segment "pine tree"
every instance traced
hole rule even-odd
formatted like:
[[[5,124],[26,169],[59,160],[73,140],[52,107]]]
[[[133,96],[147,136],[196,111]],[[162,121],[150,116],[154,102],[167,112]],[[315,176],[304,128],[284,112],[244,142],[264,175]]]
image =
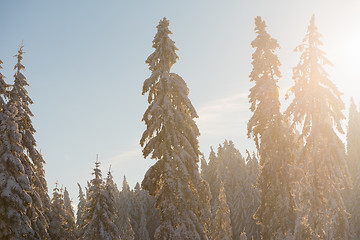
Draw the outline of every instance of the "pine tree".
[[[244,193],[245,191],[245,196],[243,199],[244,205],[243,203],[244,213],[244,230],[249,239],[261,239],[260,231],[260,227],[257,222],[253,217],[259,205],[260,199],[260,195],[259,190],[257,186],[257,180],[259,169],[258,161],[254,153],[251,157],[250,154],[247,150],[247,156],[246,163],[246,178],[244,182],[245,188]]]
[[[150,194],[158,196],[156,206],[160,210],[161,218],[161,223],[155,234],[156,239],[193,239],[207,239],[207,231],[206,226],[209,216],[208,204],[209,194],[206,183],[201,178],[198,170],[199,152],[198,141],[199,131],[194,120],[198,116],[188,97],[189,91],[185,82],[179,75],[170,72],[171,68],[178,58],[174,42],[167,36],[172,33],[168,30],[169,22],[165,17],[159,23],[153,43],[155,50],[146,61],[152,74],[143,84],[143,94],[149,93],[148,98],[149,108],[144,112],[143,120],[147,127],[142,136],[140,143],[143,148],[143,154],[145,158],[150,155],[152,159],[158,160],[147,172],[142,183],[143,188],[149,190]]]
[[[341,94],[334,84],[330,80],[323,66],[331,63],[319,48],[322,44],[313,16],[302,44],[295,49],[301,52],[300,62],[294,69],[293,79],[295,83],[292,89],[294,99],[286,111],[286,115],[293,117],[293,125],[301,126],[301,136],[305,142],[305,146],[300,150],[298,163],[304,171],[299,196],[299,204],[301,224],[297,224],[296,235],[302,239],[349,239],[349,231],[348,217],[340,191],[349,181],[348,170],[345,155],[344,146],[334,129],[334,124],[338,133],[343,133],[340,121],[345,118],[343,114],[344,104],[341,98]]]
[[[49,231],[50,239],[55,240],[67,240],[68,234],[68,233],[65,226],[66,226],[66,210],[64,204],[64,198],[62,192],[63,191],[58,188],[58,183],[56,183],[56,185],[54,189],[53,190],[53,197],[51,201],[51,215],[49,225]]]
[[[150,236],[149,232],[147,228],[148,221],[147,217],[148,197],[147,192],[140,188],[140,187],[139,183],[137,183],[134,189],[135,193],[134,204],[135,205],[134,210],[136,211],[131,211],[136,213],[136,216],[133,218],[136,220],[136,224],[137,228],[133,230],[135,234],[135,239],[150,240]]]
[[[279,68],[280,62],[274,52],[279,48],[278,42],[267,33],[265,21],[259,17],[255,17],[255,31],[257,35],[255,39],[251,44],[255,51],[252,56],[252,60],[253,69],[250,75],[250,81],[256,84],[250,89],[249,100],[253,114],[248,123],[248,137],[254,139],[260,158],[260,170],[258,182],[260,193],[260,205],[256,212],[255,216],[262,226],[262,235],[264,239],[277,239],[279,234],[287,235],[285,234],[293,231],[295,219],[294,201],[291,191],[290,167],[293,163],[294,157],[291,139],[292,134],[283,119],[280,109],[279,92],[277,84],[278,80],[281,76]]]
[[[67,240],[76,240],[77,233],[77,229],[75,221],[74,209],[73,209],[69,194],[66,188],[65,187],[64,194],[64,199],[65,219],[65,227],[64,225],[65,230],[67,233]]]
[[[243,205],[247,202],[246,195],[246,182],[245,184],[246,174],[245,161],[238,149],[236,149],[232,141],[225,140],[223,146],[219,146],[218,151],[217,157],[218,165],[218,178],[216,185],[222,186],[221,185],[223,182],[225,188],[227,200],[228,205],[230,209],[230,213],[232,232],[233,238],[237,240],[237,238],[240,234],[245,225],[246,212],[245,211],[246,207]],[[215,206],[213,206],[213,210],[217,209],[215,204]]]
[[[146,227],[149,233],[150,238],[151,240],[155,240],[155,233],[156,229],[160,226],[160,215],[159,211],[156,207],[155,205],[156,203],[156,197],[150,195],[148,191],[143,189],[141,190],[143,191],[146,198],[146,215],[147,223]]]
[[[33,239],[34,232],[31,226],[31,221],[26,212],[31,208],[32,202],[31,193],[33,190],[26,170],[31,167],[24,153],[24,150],[21,144],[21,135],[16,121],[17,109],[13,104],[5,103],[4,98],[9,98],[7,90],[7,85],[4,81],[4,77],[0,73],[0,105],[1,109],[0,116],[0,134],[1,140],[0,171],[0,239],[11,240],[20,239]]]
[[[217,240],[232,240],[232,232],[230,216],[230,211],[229,207],[227,203],[225,191],[224,186],[222,186],[220,190],[218,203],[219,201],[219,206],[216,212],[215,221],[215,225],[213,230],[212,239]]]
[[[77,229],[82,229],[84,225],[83,217],[84,215],[85,207],[86,203],[85,194],[83,192],[81,187],[79,183],[78,182],[79,193],[79,197],[78,195],[79,201],[77,207],[77,212],[76,223]]]
[[[35,130],[32,124],[31,118],[33,115],[29,107],[33,102],[29,96],[27,91],[25,88],[28,84],[27,80],[22,72],[25,68],[22,63],[23,57],[23,45],[21,45],[18,51],[18,54],[14,56],[17,58],[17,63],[14,68],[15,72],[14,76],[15,80],[9,95],[9,104],[13,105],[17,110],[16,118],[20,134],[21,134],[21,144],[26,152],[26,156],[29,160],[32,166],[28,169],[27,173],[29,177],[30,183],[33,186],[34,190],[31,194],[31,198],[33,199],[33,208],[27,213],[31,221],[32,228],[34,229],[35,237],[39,239],[45,239],[49,237],[47,230],[49,226],[48,225],[50,214],[50,199],[48,193],[47,184],[43,165],[46,164],[41,155],[36,148],[36,141],[34,137]]]
[[[202,153],[201,158],[201,176],[206,182],[206,178],[208,174],[208,165],[206,161],[205,157]]]
[[[135,234],[133,229],[132,227],[132,223],[135,220],[131,221],[130,216],[130,212],[134,211],[133,210],[132,198],[132,194],[129,186],[126,179],[126,176],[124,176],[123,181],[122,191],[120,192],[118,208],[118,215],[117,222],[120,233],[122,240],[132,240],[135,238]]]
[[[349,111],[348,125],[347,132],[347,161],[349,168],[353,184],[353,189],[347,188],[344,195],[347,205],[347,209],[351,214],[350,225],[353,236],[360,236],[360,209],[359,205],[360,197],[360,175],[359,177],[360,169],[360,142],[359,138],[360,132],[360,114],[354,102],[353,98],[351,98],[351,103]]]
[[[100,239],[107,240],[120,240],[120,232],[118,228],[115,223],[116,215],[116,211],[115,204],[113,200],[109,195],[108,189],[105,188],[103,183],[101,170],[99,168],[100,163],[97,161],[93,172],[94,178],[90,181],[89,193],[85,208],[84,214],[83,216],[84,226],[81,230],[81,239],[88,240],[96,240]]]
[[[219,162],[215,153],[212,147],[210,148],[209,161],[207,168],[207,171],[204,172],[203,177],[209,185],[209,187],[211,194],[210,204],[211,206],[211,212],[214,214],[216,212],[218,204],[218,197],[221,185],[221,181],[218,175]]]
[[[347,161],[351,176],[352,180],[355,181],[359,174],[360,166],[360,141],[359,137],[360,131],[360,114],[354,102],[353,98],[351,98],[351,103],[349,111],[349,116],[347,132],[346,138],[347,142]]]

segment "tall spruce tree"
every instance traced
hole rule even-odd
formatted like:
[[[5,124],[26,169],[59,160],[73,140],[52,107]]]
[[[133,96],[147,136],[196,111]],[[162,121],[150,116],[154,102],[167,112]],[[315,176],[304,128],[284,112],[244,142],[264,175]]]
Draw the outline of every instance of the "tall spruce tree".
[[[360,114],[354,102],[353,98],[351,98],[351,102],[349,112],[348,124],[347,131],[347,160],[353,184],[353,189],[347,188],[344,195],[346,199],[347,208],[350,213],[351,211],[350,226],[353,236],[360,236],[360,207],[358,203],[360,202],[360,137]]]
[[[241,232],[245,225],[245,213],[246,207],[244,206],[246,202],[246,189],[245,184],[246,174],[245,161],[238,149],[236,149],[232,141],[225,140],[223,146],[220,145],[218,149],[217,159],[218,163],[218,179],[216,183],[221,189],[221,184],[224,184],[226,195],[227,203],[230,209],[230,213],[232,232],[233,239],[237,240]],[[212,209],[215,210],[216,208],[216,204]],[[220,195],[220,188],[219,193]]]
[[[116,215],[116,210],[114,201],[109,195],[108,189],[105,188],[103,183],[101,170],[99,169],[100,163],[97,161],[93,172],[94,178],[91,180],[89,189],[88,198],[86,203],[85,210],[83,216],[84,225],[81,230],[81,235],[80,239],[89,240],[96,240],[100,239],[107,240],[120,240],[120,232],[118,228],[115,223]]]
[[[352,180],[355,182],[359,175],[360,165],[360,136],[359,138],[360,130],[360,114],[355,103],[354,102],[353,98],[351,98],[351,102],[349,110],[349,114],[347,132],[346,136],[347,144],[347,160]]]
[[[246,161],[246,178],[244,182],[244,188],[243,192],[245,193],[245,197],[243,197],[243,202],[242,207],[244,210],[244,216],[243,220],[244,224],[243,230],[246,234],[249,239],[261,239],[261,233],[260,235],[261,230],[259,225],[257,224],[257,220],[253,217],[256,211],[259,206],[260,199],[260,195],[259,190],[257,186],[257,181],[259,170],[259,166],[258,161],[254,152],[251,157],[250,154],[247,150],[247,156]]]
[[[215,223],[212,235],[212,239],[217,240],[232,240],[232,232],[230,215],[230,211],[229,207],[227,203],[225,189],[223,185],[222,185],[220,189],[219,198],[218,203],[219,201],[219,206],[216,212],[215,219]]]
[[[343,133],[341,121],[344,117],[343,112],[344,104],[341,98],[341,94],[335,85],[330,80],[323,65],[331,64],[319,47],[322,45],[319,34],[315,25],[315,18],[312,16],[307,32],[302,44],[295,50],[301,52],[300,61],[294,69],[293,76],[295,83],[292,89],[294,99],[286,111],[287,116],[292,116],[294,126],[301,126],[301,136],[306,143],[299,153],[298,163],[304,171],[299,196],[299,223],[296,229],[296,237],[300,239],[349,239],[349,232],[348,217],[340,191],[349,181],[347,164],[345,157],[344,145],[334,129],[334,125],[338,133]]]
[[[36,148],[36,141],[34,137],[35,130],[32,124],[31,118],[33,115],[29,107],[33,102],[29,96],[26,87],[29,85],[25,76],[21,73],[25,68],[22,63],[23,57],[23,45],[21,45],[15,57],[17,58],[17,62],[14,68],[15,72],[14,76],[15,80],[9,95],[9,104],[14,106],[17,110],[16,119],[21,136],[21,144],[23,147],[29,162],[30,162],[30,167],[27,171],[31,185],[33,186],[34,191],[32,191],[31,196],[33,200],[32,209],[33,211],[28,211],[28,214],[31,220],[31,225],[35,232],[35,236],[39,239],[47,239],[49,236],[47,231],[50,214],[50,199],[48,194],[47,183],[45,177],[44,167],[43,166],[45,162]]]
[[[120,235],[123,240],[134,240],[135,236],[135,235],[134,231],[132,227],[134,222],[131,218],[130,212],[133,212],[134,208],[133,209],[132,193],[129,186],[125,175],[123,179],[122,190],[119,195],[118,212],[117,223],[120,231]]]
[[[0,166],[0,239],[12,240],[33,239],[34,235],[34,231],[31,226],[31,220],[26,213],[32,205],[31,193],[33,190],[26,170],[30,168],[30,164],[25,155],[21,142],[21,135],[16,121],[17,109],[15,105],[10,103],[6,104],[3,98],[9,98],[7,90],[7,85],[2,74],[0,74],[0,105],[1,109],[0,116],[0,135],[1,139]]]
[[[212,147],[210,148],[209,161],[207,168],[207,171],[204,172],[204,176],[203,177],[207,182],[209,184],[209,188],[211,193],[210,206],[211,204],[211,211],[214,215],[215,214],[217,209],[218,203],[218,197],[221,185],[221,181],[219,177],[219,171],[218,173],[219,166],[219,162],[215,152],[214,151]]]
[[[156,239],[193,239],[207,239],[207,231],[206,227],[209,217],[208,203],[209,199],[209,191],[205,182],[201,179],[198,169],[199,154],[198,137],[200,133],[193,119],[198,116],[188,97],[189,91],[185,82],[179,75],[170,72],[171,68],[178,58],[174,42],[167,36],[172,33],[168,30],[169,22],[165,17],[159,23],[153,43],[154,52],[150,55],[146,61],[152,74],[144,83],[142,94],[148,93],[148,101],[150,105],[144,114],[143,119],[147,127],[142,136],[140,143],[143,148],[143,154],[145,158],[150,155],[152,159],[158,160],[147,172],[142,183],[143,188],[149,190],[150,194],[158,196],[156,206],[160,210],[161,222],[155,234]]]
[[[77,231],[77,236],[80,237],[80,232],[79,230],[83,228],[84,224],[83,218],[85,209],[86,202],[85,195],[83,192],[81,187],[79,183],[78,182],[79,193],[79,197],[78,195],[79,201],[77,207],[76,221]]]
[[[64,197],[62,191],[63,190],[58,188],[58,183],[56,183],[56,185],[54,189],[53,190],[53,197],[51,201],[51,213],[49,225],[49,229],[50,239],[55,240],[67,240],[68,234],[66,227],[66,210],[64,204]]]
[[[69,194],[65,186],[64,193],[64,199],[65,219],[65,227],[64,225],[65,230],[67,233],[67,240],[76,240],[77,238],[77,230],[75,217],[74,212],[74,210],[72,206],[72,202],[70,198]]]
[[[292,135],[284,120],[280,110],[279,92],[277,83],[281,75],[279,68],[280,64],[279,60],[275,53],[279,47],[278,42],[267,33],[265,22],[259,16],[255,18],[255,31],[257,35],[255,39],[251,44],[255,51],[252,56],[252,60],[253,69],[250,75],[250,81],[256,84],[250,89],[249,100],[253,114],[248,123],[248,137],[254,139],[260,158],[260,171],[258,180],[258,184],[260,193],[260,205],[256,212],[255,216],[262,226],[262,235],[264,239],[277,239],[279,235],[284,235],[293,231],[295,220],[294,199],[291,193],[290,165],[293,164],[294,156],[291,140]]]
[[[134,207],[135,211],[131,211],[136,213],[136,216],[134,217],[136,221],[136,229],[134,229],[135,237],[135,239],[151,240],[149,232],[147,228],[148,220],[147,212],[148,204],[148,196],[146,191],[142,189],[141,188],[139,183],[137,183],[134,189],[135,193],[134,203]]]

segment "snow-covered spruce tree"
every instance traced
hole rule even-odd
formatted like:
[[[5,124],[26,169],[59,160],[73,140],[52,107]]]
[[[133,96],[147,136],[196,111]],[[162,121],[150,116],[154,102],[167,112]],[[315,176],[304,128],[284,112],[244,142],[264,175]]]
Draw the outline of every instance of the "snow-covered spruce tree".
[[[136,228],[135,228],[133,223],[133,227],[135,235],[135,239],[137,239],[150,240],[150,236],[149,232],[147,228],[148,219],[147,218],[148,196],[145,190],[141,189],[140,185],[141,184],[137,183],[134,189],[134,192],[135,196],[133,200],[133,211],[129,214],[133,215],[133,219],[136,221]]]
[[[156,197],[150,195],[148,191],[143,189],[142,190],[143,192],[146,197],[146,211],[147,227],[146,227],[149,233],[150,238],[151,240],[155,240],[155,232],[158,227],[159,227],[160,223],[160,215],[159,211],[156,207],[155,205],[156,203]]]
[[[232,240],[232,230],[231,225],[230,212],[229,207],[227,203],[225,189],[223,185],[222,185],[220,189],[219,198],[218,203],[219,201],[219,206],[216,212],[214,224],[214,228],[212,232],[212,239],[215,240]]]
[[[56,183],[56,185],[54,189],[53,190],[53,197],[51,200],[51,213],[49,225],[49,231],[50,239],[55,240],[64,240],[68,239],[67,237],[69,236],[67,230],[65,229],[66,223],[66,210],[64,204],[64,198],[62,192],[63,191],[58,188],[58,183]]]
[[[72,202],[70,198],[69,194],[65,186],[64,194],[64,198],[65,218],[65,223],[64,227],[67,234],[67,240],[76,240],[77,238],[77,229],[76,225],[75,220],[74,210],[72,206]]]
[[[31,166],[26,173],[29,177],[30,183],[35,190],[31,193],[31,197],[33,200],[32,209],[33,211],[28,211],[29,218],[31,219],[31,224],[37,238],[40,239],[47,239],[49,236],[47,231],[50,214],[50,199],[48,194],[47,183],[45,178],[45,174],[43,166],[45,162],[43,159],[41,154],[36,150],[36,141],[33,135],[35,131],[30,118],[34,116],[29,107],[33,103],[25,88],[28,84],[27,80],[22,72],[25,68],[22,63],[23,57],[23,45],[21,45],[18,51],[18,54],[14,56],[17,58],[17,62],[14,68],[15,72],[14,76],[15,80],[9,95],[9,104],[10,104],[17,108],[17,112],[16,119],[21,136],[21,144],[25,150],[26,156],[31,163]]]
[[[351,98],[351,103],[349,111],[348,125],[347,132],[347,160],[351,177],[353,184],[353,189],[347,188],[344,194],[345,201],[348,210],[351,214],[350,222],[350,226],[353,236],[360,236],[360,207],[358,203],[360,202],[360,137],[360,114],[354,102],[353,98]]]
[[[77,236],[79,237],[80,230],[79,232],[79,230],[83,228],[84,224],[84,219],[83,219],[85,208],[86,202],[85,195],[79,183],[78,184],[79,190],[79,194],[78,199],[79,197],[79,202],[77,207],[76,216],[76,226],[78,230]]]
[[[258,161],[254,153],[251,157],[250,154],[247,150],[247,156],[246,163],[246,178],[244,182],[245,191],[245,195],[242,207],[244,210],[244,227],[243,231],[245,231],[247,236],[251,239],[261,239],[261,231],[260,227],[257,222],[253,217],[256,211],[259,206],[260,198],[260,194],[257,185],[257,180],[259,169]]]
[[[349,239],[349,232],[348,214],[346,211],[340,190],[349,183],[349,176],[343,143],[334,130],[334,125],[339,133],[343,133],[340,121],[345,118],[343,114],[344,104],[341,98],[341,94],[335,85],[329,79],[329,75],[325,72],[324,65],[331,64],[319,47],[323,43],[319,40],[320,36],[315,25],[314,16],[312,16],[307,32],[302,44],[295,49],[301,52],[300,61],[294,69],[293,76],[295,83],[292,89],[294,99],[286,111],[287,116],[292,116],[294,127],[301,126],[301,136],[305,141],[305,146],[301,149],[297,163],[304,171],[304,176],[300,183],[299,204],[299,224],[295,230],[296,237],[300,239]]]
[[[360,164],[360,140],[359,136],[360,132],[360,114],[354,102],[353,98],[351,98],[351,102],[349,110],[349,117],[347,131],[346,140],[347,138],[347,160],[349,169],[353,182],[355,182],[357,177],[359,176]]]
[[[168,30],[169,22],[165,17],[159,23],[153,43],[155,50],[146,61],[152,74],[144,83],[142,94],[148,93],[148,101],[150,105],[144,114],[143,119],[147,127],[142,136],[140,143],[143,148],[143,154],[145,158],[150,155],[152,159],[158,160],[147,172],[142,183],[143,188],[149,191],[151,195],[157,195],[156,207],[160,210],[161,222],[155,234],[155,238],[160,240],[171,239],[175,240],[180,239],[185,240],[208,239],[206,226],[209,218],[209,191],[205,182],[201,179],[198,169],[199,154],[198,137],[200,133],[193,119],[198,116],[188,97],[189,91],[185,82],[179,75],[170,72],[171,68],[178,58],[174,42],[167,36],[172,33]]]
[[[271,37],[267,32],[265,22],[259,16],[255,18],[255,31],[257,35],[251,44],[255,51],[252,56],[252,60],[253,69],[250,75],[250,81],[256,84],[250,89],[249,100],[253,114],[248,123],[248,137],[254,139],[260,158],[260,171],[258,181],[258,185],[260,193],[260,204],[256,212],[255,217],[262,225],[262,237],[265,239],[277,239],[279,234],[285,235],[289,232],[293,232],[295,219],[295,208],[293,195],[291,194],[290,167],[293,163],[294,159],[294,154],[292,149],[291,134],[290,130],[285,122],[280,110],[279,92],[277,84],[278,80],[281,76],[279,69],[280,63],[275,53],[279,46],[276,40]]]
[[[133,229],[132,226],[132,222],[136,222],[133,220],[131,220],[130,212],[134,211],[133,210],[132,195],[132,193],[129,186],[125,176],[124,175],[123,181],[122,190],[120,193],[118,205],[118,214],[116,222],[120,231],[120,235],[122,239],[123,240],[132,240],[135,238],[135,234]]]
[[[100,239],[105,240],[120,240],[120,232],[118,228],[115,223],[116,215],[116,211],[115,204],[113,200],[109,195],[108,190],[104,186],[102,178],[101,170],[99,168],[100,163],[96,161],[95,166],[93,173],[94,177],[91,181],[89,189],[88,198],[86,203],[85,210],[83,216],[84,225],[82,229],[80,229],[81,235],[80,239],[89,240],[96,240]]]
[[[218,167],[218,179],[216,184],[221,186],[222,182],[225,188],[227,201],[230,210],[230,214],[232,231],[233,239],[237,240],[241,232],[245,227],[246,224],[245,219],[245,209],[246,209],[245,205],[247,201],[246,197],[247,197],[246,191],[247,189],[245,181],[246,175],[245,161],[238,149],[236,149],[232,141],[225,140],[223,146],[219,146],[217,155]],[[216,206],[213,206],[212,210],[216,210]],[[215,195],[211,196],[215,198]],[[219,198],[218,194],[216,197]]]
[[[219,165],[217,157],[212,147],[210,148],[209,161],[207,168],[202,177],[208,183],[211,194],[210,202],[211,210],[212,213],[215,214],[217,209],[218,203],[218,197],[221,185],[221,181],[219,177],[218,176],[218,171]]]
[[[205,157],[202,153],[201,156],[200,160],[201,166],[201,176],[207,183],[206,179],[208,175],[208,165],[206,161]]]
[[[115,204],[116,217],[118,217],[118,212],[120,197],[120,192],[118,188],[116,183],[114,182],[113,177],[111,173],[111,165],[108,171],[107,176],[105,180],[105,186],[108,192],[108,193],[113,200]],[[120,231],[119,225],[118,228]]]
[[[86,202],[85,195],[83,192],[81,187],[79,183],[78,182],[79,193],[79,197],[78,195],[79,201],[77,207],[76,224],[78,231],[78,236],[79,234],[79,230],[83,228],[84,224],[83,218],[85,209]]]
[[[29,162],[28,162],[21,144],[21,138],[16,121],[17,109],[13,104],[5,104],[4,98],[8,98],[6,88],[7,86],[3,79],[3,75],[0,74],[0,104],[1,109],[0,116],[0,135],[1,139],[0,166],[0,239],[13,240],[18,240],[33,239],[34,235],[34,231],[31,227],[31,222],[27,214],[28,209],[32,207],[32,199],[30,194],[33,190],[27,174],[26,169],[31,167]]]

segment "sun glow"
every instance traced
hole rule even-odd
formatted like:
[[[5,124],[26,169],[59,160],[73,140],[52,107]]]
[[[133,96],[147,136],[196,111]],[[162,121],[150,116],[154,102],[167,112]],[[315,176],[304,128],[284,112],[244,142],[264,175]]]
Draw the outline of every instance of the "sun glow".
[[[360,100],[360,31],[357,32],[352,28],[339,34],[326,49],[326,36],[323,38],[325,49],[324,49],[329,59],[334,65],[330,71],[330,78],[334,81],[341,91],[343,91],[346,99],[352,96],[356,98],[356,102]]]

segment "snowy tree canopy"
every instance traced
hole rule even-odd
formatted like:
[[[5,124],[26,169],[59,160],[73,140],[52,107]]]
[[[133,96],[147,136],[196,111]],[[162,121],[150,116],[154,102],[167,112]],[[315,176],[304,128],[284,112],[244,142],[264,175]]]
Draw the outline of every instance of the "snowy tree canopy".
[[[256,219],[261,223],[262,229],[262,236],[266,239],[277,239],[279,233],[285,234],[293,230],[295,218],[295,206],[293,197],[291,193],[290,165],[292,165],[294,160],[294,153],[292,147],[292,135],[290,130],[287,126],[280,111],[279,90],[277,83],[281,75],[279,70],[280,64],[279,60],[275,52],[279,47],[278,42],[267,33],[265,21],[259,17],[255,17],[255,31],[257,35],[251,44],[255,51],[252,56],[252,60],[253,69],[250,75],[250,81],[256,84],[250,89],[249,100],[253,114],[248,123],[248,137],[253,137],[260,157],[260,170],[258,180],[258,185],[260,193],[260,204],[255,214]]]
[[[83,215],[84,226],[81,230],[81,239],[88,240],[96,240],[100,239],[109,240],[120,240],[120,232],[118,228],[115,223],[116,215],[116,209],[114,201],[109,195],[108,189],[104,187],[101,170],[99,168],[100,163],[96,161],[93,171],[94,178],[90,182],[89,194]]]
[[[179,75],[170,72],[171,68],[178,58],[174,42],[169,38],[170,30],[168,29],[169,21],[164,17],[159,23],[153,43],[154,52],[150,55],[146,61],[152,74],[143,84],[143,94],[148,93],[148,100],[149,106],[142,119],[147,127],[142,136],[140,143],[143,148],[144,157],[150,156],[157,161],[147,172],[141,185],[152,194],[157,196],[156,206],[160,209],[161,217],[161,222],[155,234],[156,239],[207,239],[206,223],[209,216],[208,207],[209,193],[206,183],[202,180],[198,171],[199,151],[198,141],[199,131],[193,119],[198,116],[188,97],[189,91],[185,82]]]
[[[294,127],[301,124],[300,137],[304,139],[305,143],[299,154],[298,163],[303,171],[299,196],[299,208],[301,212],[297,229],[295,229],[297,236],[306,239],[349,239],[349,231],[348,217],[340,191],[344,187],[349,183],[349,176],[345,154],[344,145],[335,131],[334,126],[338,133],[343,133],[341,121],[344,117],[343,112],[344,104],[341,98],[341,94],[324,69],[324,65],[331,65],[330,61],[326,58],[324,52],[319,48],[322,44],[315,22],[315,17],[313,16],[302,44],[295,49],[301,53],[299,64],[294,69],[293,73],[294,85],[291,90],[294,96],[293,100],[286,111],[287,115],[292,117]]]

